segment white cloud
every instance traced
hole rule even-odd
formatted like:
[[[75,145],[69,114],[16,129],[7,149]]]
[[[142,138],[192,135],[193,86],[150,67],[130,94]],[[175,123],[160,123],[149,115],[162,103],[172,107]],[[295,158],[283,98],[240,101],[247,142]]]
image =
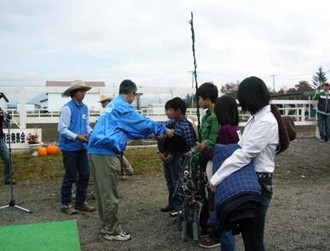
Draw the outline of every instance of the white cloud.
[[[194,18],[196,41],[196,51],[200,83],[207,81],[216,81],[218,85],[239,80],[249,75],[257,75],[272,84],[271,74],[275,74],[279,86],[296,84],[300,80],[310,80],[319,65],[323,66],[325,70],[329,69],[329,59],[330,45],[328,14],[329,4],[324,0],[316,0],[311,2],[299,1],[269,1],[255,0],[251,1],[199,0],[154,1],[148,0],[124,0],[120,1],[108,0],[83,1],[73,0],[64,1],[36,0],[25,1],[17,0],[1,0],[0,5],[0,56],[3,63],[0,69],[0,79],[40,79],[44,80],[61,79],[66,80],[70,79],[103,80],[110,84],[128,77],[146,86],[191,86],[192,59],[190,26],[188,22],[190,18],[190,11],[194,11]],[[0,85],[7,83],[0,80]]]

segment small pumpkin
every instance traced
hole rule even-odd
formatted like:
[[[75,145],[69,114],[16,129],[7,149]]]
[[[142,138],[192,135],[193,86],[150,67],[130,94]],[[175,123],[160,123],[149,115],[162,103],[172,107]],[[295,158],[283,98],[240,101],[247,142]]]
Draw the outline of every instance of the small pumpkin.
[[[55,155],[59,154],[59,147],[55,145],[48,145],[46,149],[47,149],[47,153],[50,155]]]
[[[38,156],[46,156],[47,155],[47,151],[46,147],[40,147],[36,150],[38,151]]]

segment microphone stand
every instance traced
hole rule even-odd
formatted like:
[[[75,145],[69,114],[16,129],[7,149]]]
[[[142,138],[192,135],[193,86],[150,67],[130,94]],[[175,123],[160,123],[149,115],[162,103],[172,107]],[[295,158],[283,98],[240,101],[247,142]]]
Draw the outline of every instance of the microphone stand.
[[[10,115],[3,106],[0,105],[0,110],[2,110],[8,117],[9,118],[14,122],[18,129],[20,129],[22,133],[24,133],[25,136],[27,136],[27,134],[20,126],[15,120],[13,117],[13,116]]]
[[[4,206],[0,207],[0,210],[3,209],[10,207],[14,207],[19,209],[28,213],[32,213],[32,211],[16,204],[13,194],[12,174],[12,155],[11,142],[11,138],[9,138],[8,145],[9,155],[9,161],[10,179],[10,200],[9,204]],[[8,133],[9,137],[12,135],[10,135],[11,119],[11,115],[9,115],[7,111],[2,108],[4,107],[0,107],[7,116],[8,122]],[[20,127],[19,128],[22,130]],[[16,124],[17,126],[17,123]]]

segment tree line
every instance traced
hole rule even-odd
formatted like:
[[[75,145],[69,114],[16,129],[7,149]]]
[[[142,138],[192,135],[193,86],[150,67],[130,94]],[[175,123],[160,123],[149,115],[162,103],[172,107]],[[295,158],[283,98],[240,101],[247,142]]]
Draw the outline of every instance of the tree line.
[[[298,82],[294,87],[287,89],[282,88],[277,91],[269,90],[271,95],[275,99],[290,99],[307,100],[311,98],[316,91],[322,88],[323,84],[327,82],[326,72],[323,69],[321,65],[313,76],[311,84],[307,81],[303,80]],[[237,97],[237,93],[239,82],[233,83],[228,83],[220,87],[220,91],[222,94],[231,96],[235,98]],[[187,107],[196,107],[196,99],[195,94],[191,95],[188,94],[185,99]]]

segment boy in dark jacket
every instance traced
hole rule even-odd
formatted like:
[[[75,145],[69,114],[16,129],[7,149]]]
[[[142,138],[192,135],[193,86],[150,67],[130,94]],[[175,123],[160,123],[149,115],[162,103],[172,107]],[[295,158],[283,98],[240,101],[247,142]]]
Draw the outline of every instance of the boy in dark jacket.
[[[194,129],[192,125],[188,120],[185,114],[186,112],[186,105],[184,101],[179,97],[175,97],[167,103],[168,107],[167,112],[167,116],[171,119],[165,123],[167,128],[174,129],[174,136],[166,142],[167,144],[167,149],[171,154],[171,158],[169,163],[166,163],[166,168],[164,165],[164,170],[168,188],[169,190],[169,196],[170,204],[161,209],[163,211],[171,211],[174,209],[176,210],[170,214],[174,217],[178,214],[179,206],[180,206],[178,202],[172,198],[177,182],[178,182],[182,172],[183,154],[187,152],[196,145],[196,137]]]

